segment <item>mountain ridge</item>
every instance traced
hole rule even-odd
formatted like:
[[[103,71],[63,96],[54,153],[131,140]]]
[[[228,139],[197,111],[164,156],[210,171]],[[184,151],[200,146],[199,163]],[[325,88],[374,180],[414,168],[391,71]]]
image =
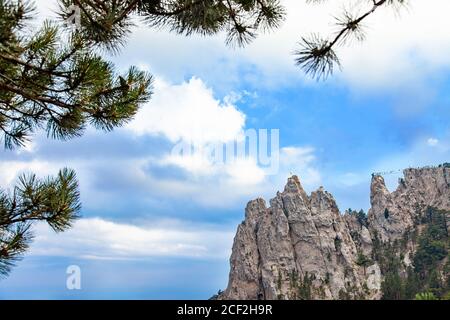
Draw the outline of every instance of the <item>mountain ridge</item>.
[[[438,167],[414,168],[405,169],[403,178],[399,179],[399,185],[395,191],[389,192],[381,175],[372,175],[370,199],[371,205],[367,216],[360,212],[340,212],[333,196],[322,187],[308,195],[303,188],[297,175],[290,177],[283,191],[270,200],[269,205],[261,198],[250,201],[245,209],[245,219],[238,227],[231,254],[229,283],[225,291],[219,295],[219,299],[373,299],[389,298],[387,286],[396,281],[400,283],[397,295],[406,297],[406,287],[416,269],[415,257],[423,249],[418,242],[428,227],[424,220],[429,210],[436,210],[434,215],[444,215],[445,229],[442,241],[447,256],[434,263],[440,273],[436,276],[442,284],[442,291],[447,290],[448,274],[444,267],[448,264],[448,235],[450,204],[450,166],[446,164]],[[416,289],[410,288],[409,299],[413,290],[429,289],[421,278]],[[428,276],[421,273],[422,278]]]

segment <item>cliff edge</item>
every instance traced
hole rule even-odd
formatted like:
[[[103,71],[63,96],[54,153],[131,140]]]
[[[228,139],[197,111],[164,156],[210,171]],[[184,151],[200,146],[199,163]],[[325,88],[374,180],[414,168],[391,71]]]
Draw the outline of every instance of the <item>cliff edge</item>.
[[[397,189],[391,193],[387,190],[383,177],[379,175],[372,176],[370,200],[371,207],[367,215],[362,212],[340,212],[333,196],[321,187],[309,195],[304,190],[298,177],[294,176],[289,178],[283,192],[278,192],[268,206],[262,198],[250,201],[245,210],[245,220],[239,225],[234,241],[230,263],[229,285],[219,298],[225,299],[379,299],[383,297],[386,278],[392,268],[386,260],[386,256],[390,251],[399,263],[395,272],[402,279],[407,278],[410,271],[415,269],[414,258],[420,248],[419,240],[427,226],[430,210],[436,210],[443,217],[447,234],[444,244],[448,250],[448,232],[450,204],[450,168],[444,165],[439,167],[416,169],[406,169]],[[448,274],[443,266],[439,278],[444,282],[448,280]],[[439,260],[440,266],[448,265],[448,256]]]

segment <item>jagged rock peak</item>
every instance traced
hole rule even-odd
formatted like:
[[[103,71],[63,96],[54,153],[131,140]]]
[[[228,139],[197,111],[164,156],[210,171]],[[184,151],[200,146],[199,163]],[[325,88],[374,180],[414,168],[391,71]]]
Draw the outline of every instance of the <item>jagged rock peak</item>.
[[[408,168],[403,171],[404,177],[399,180],[399,186],[394,192],[390,193],[385,185],[383,177],[376,175],[372,177],[371,192],[371,206],[368,217],[371,231],[378,234],[384,241],[399,239],[403,235],[405,231],[414,227],[415,222],[419,219],[427,207],[433,207],[445,210],[450,210],[450,168],[445,166],[438,167],[414,168]]]
[[[365,280],[363,269],[356,264],[358,249],[352,238],[346,222],[340,214],[334,197],[322,187],[308,196],[302,186],[297,176],[293,176],[288,179],[285,189],[270,201],[270,207],[266,208],[264,200],[260,199],[249,202],[246,209],[246,219],[239,227],[233,246],[229,284],[221,298],[226,299],[298,299],[309,298],[299,291],[299,286],[306,285],[310,287],[310,298],[325,299],[337,299],[344,293],[355,297],[363,294],[363,288],[367,288],[367,294],[373,296],[377,295],[380,284],[378,267],[374,266],[371,271],[371,283],[369,287],[363,285]],[[354,283],[349,289],[348,282]]]
[[[302,185],[298,176],[294,175],[290,177],[289,177],[285,186],[284,191],[283,193],[300,194],[304,201],[308,201],[308,197]]]
[[[373,175],[371,181],[371,195],[377,195],[380,193],[385,193],[389,194],[390,193],[387,188],[383,176],[379,175]]]
[[[266,203],[264,199],[262,198],[258,198],[249,202],[248,203],[245,210],[245,221],[255,223],[261,215],[265,214],[267,212]]]
[[[433,207],[444,210],[450,210],[450,164],[438,167],[404,170],[404,178],[400,179],[398,188],[392,193],[387,189],[384,179],[381,175],[373,175],[370,188],[370,197],[371,205],[367,217],[349,212],[343,215],[339,212],[335,199],[322,186],[308,196],[302,186],[299,178],[295,175],[289,178],[283,192],[278,192],[268,207],[263,199],[257,199],[249,202],[246,208],[245,219],[239,226],[234,241],[230,263],[231,267],[228,287],[219,299],[377,299],[381,297],[381,285],[383,278],[378,262],[372,259],[376,240],[388,243],[399,239],[416,227],[417,222],[427,207]],[[416,246],[412,243],[406,243],[403,264],[406,267],[412,263],[410,259]]]

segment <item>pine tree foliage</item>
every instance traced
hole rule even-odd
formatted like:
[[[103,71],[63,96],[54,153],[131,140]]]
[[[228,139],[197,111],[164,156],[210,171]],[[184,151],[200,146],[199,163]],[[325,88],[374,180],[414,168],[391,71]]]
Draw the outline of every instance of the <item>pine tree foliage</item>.
[[[438,300],[434,294],[430,292],[423,292],[425,293],[420,293],[416,294],[414,301],[415,300]]]
[[[408,4],[408,0],[365,0],[359,2],[357,7],[352,10],[344,9],[340,16],[336,16],[334,22],[337,32],[329,38],[325,38],[317,34],[313,34],[308,37],[303,37],[299,43],[300,47],[295,53],[296,57],[296,64],[302,68],[305,73],[316,79],[325,79],[333,73],[335,69],[341,67],[340,60],[336,51],[337,47],[345,45],[353,40],[360,41],[364,40],[366,36],[365,30],[366,28],[364,23],[367,18],[383,7],[390,7],[394,10],[398,10]],[[318,4],[326,2],[328,0],[307,0],[307,3]]]
[[[37,130],[45,130],[50,138],[65,140],[82,135],[88,125],[107,131],[123,125],[132,119],[141,105],[150,100],[152,92],[152,76],[131,66],[124,74],[118,74],[113,64],[102,56],[103,52],[118,53],[123,46],[138,16],[151,27],[166,27],[173,32],[187,36],[192,34],[211,35],[221,32],[227,32],[226,44],[241,46],[251,41],[257,34],[279,26],[284,16],[284,9],[277,0],[172,0],[165,1],[143,0],[58,0],[60,20],[46,21],[36,30],[32,23],[37,14],[31,0],[0,0],[0,138],[7,150],[25,145]],[[64,168],[57,177],[40,180],[33,175],[22,176],[12,193],[0,190],[0,276],[7,275],[14,264],[26,250],[32,238],[32,224],[37,221],[45,221],[57,232],[66,230],[78,216],[81,207],[79,199],[78,183],[74,172]],[[75,8],[79,11],[79,17],[74,18]]]
[[[123,125],[133,118],[141,105],[150,100],[152,93],[152,76],[132,66],[126,72],[119,74],[112,63],[103,57],[103,52],[118,53],[125,43],[137,16],[152,28],[165,28],[175,33],[187,36],[194,34],[211,35],[226,32],[226,43],[231,46],[242,46],[249,43],[260,33],[279,27],[285,16],[284,6],[277,0],[59,0],[59,21],[45,21],[39,29],[32,25],[36,13],[31,0],[0,0],[0,139],[7,150],[25,145],[37,130],[45,130],[50,138],[65,140],[82,135],[88,125],[107,131]],[[57,177],[40,180],[33,176],[23,176],[11,194],[0,190],[0,274],[6,275],[27,247],[32,238],[31,227],[34,221],[45,221],[56,231],[66,230],[78,215],[80,208],[77,179],[73,171],[64,168]],[[302,39],[302,48],[298,50],[296,62],[309,74],[319,79],[328,77],[340,63],[334,47],[346,44],[350,39],[363,40],[365,36],[363,21],[381,7],[389,6],[395,8],[406,4],[407,0],[364,0],[360,4],[370,6],[362,15],[347,11],[335,21],[339,31],[331,40],[315,35]],[[79,22],[74,29],[67,23],[74,15],[74,6],[80,10]],[[311,3],[319,3],[327,0],[306,0]]]
[[[404,299],[420,299],[425,300],[430,294],[437,299],[448,299],[450,292],[450,263],[449,257],[450,241],[447,222],[450,212],[428,207],[422,216],[420,223],[420,227],[421,231],[415,242],[417,242],[417,246],[411,257],[412,263],[409,267],[402,271],[404,258],[402,255],[406,248],[407,241],[395,241],[392,243],[384,243],[374,242],[374,250],[382,273],[384,277],[381,288],[383,295],[383,299],[393,300]],[[405,240],[412,239],[411,235],[417,231],[411,230],[405,234]]]
[[[206,35],[211,35],[226,31],[227,36],[226,40],[227,44],[242,46],[248,43],[255,38],[259,31],[266,31],[278,27],[284,18],[284,9],[278,0],[124,0],[102,1],[72,0],[61,0],[62,18],[65,19],[71,15],[71,5],[75,4],[81,8],[81,27],[82,33],[107,47],[119,41],[123,41],[133,25],[133,14],[143,18],[150,27],[165,27],[178,34],[187,35],[197,34]]]
[[[150,27],[165,28],[178,34],[189,35],[195,34],[212,35],[221,32],[227,33],[226,43],[233,46],[243,46],[249,43],[261,32],[278,28],[283,21],[286,14],[282,1],[276,0],[116,0],[112,1],[60,0],[61,6],[61,18],[66,19],[72,14],[71,10],[73,3],[81,8],[81,31],[92,40],[109,49],[117,49],[116,44],[124,42],[133,24],[133,16],[140,16]],[[368,18],[380,9],[387,7],[393,10],[398,10],[408,5],[409,0],[364,0],[348,9],[344,8],[342,13],[334,18],[336,32],[328,38],[317,34],[301,37],[300,48],[295,51],[297,65],[301,67],[305,73],[317,79],[325,79],[341,66],[339,57],[335,48],[348,44],[354,40],[363,41],[366,37],[366,27],[364,23]],[[310,4],[320,4],[331,0],[304,0]]]
[[[34,221],[45,221],[51,228],[57,232],[63,231],[70,227],[72,223],[77,217],[81,208],[78,184],[74,170],[64,169],[59,172],[56,178],[49,178],[42,180],[38,179],[35,175],[22,175],[12,193],[8,193],[4,191],[0,191],[0,277],[8,274],[14,264],[27,249],[32,238],[32,233],[31,226]]]
[[[34,30],[31,22],[36,13],[30,1],[20,1],[0,0],[0,126],[1,138],[5,148],[10,149],[24,145],[37,129],[45,129],[49,137],[60,139],[67,139],[81,135],[88,124],[107,131],[124,124],[134,116],[140,105],[149,100],[151,93],[151,75],[132,67],[125,73],[121,75],[116,74],[114,67],[109,61],[103,59],[99,53],[99,45],[92,37],[76,30],[64,28],[61,23],[45,21],[39,30]],[[78,216],[81,207],[79,198],[78,183],[74,171],[63,168],[55,178],[39,179],[34,175],[21,176],[17,185],[12,192],[0,189],[0,276],[6,276],[17,261],[27,249],[32,238],[32,224],[37,221],[44,221],[57,232],[67,230]],[[110,48],[114,48],[114,42],[110,41]]]
[[[97,53],[97,43],[91,37],[78,32],[64,32],[57,23],[46,21],[38,31],[32,32],[28,23],[34,12],[28,1],[18,1],[0,0],[0,130],[4,135],[4,146],[10,149],[24,144],[36,129],[44,128],[50,137],[64,139],[80,136],[88,123],[103,130],[110,130],[127,122],[135,115],[139,106],[151,97],[151,75],[131,67],[125,74],[117,75],[112,64],[104,59]]]

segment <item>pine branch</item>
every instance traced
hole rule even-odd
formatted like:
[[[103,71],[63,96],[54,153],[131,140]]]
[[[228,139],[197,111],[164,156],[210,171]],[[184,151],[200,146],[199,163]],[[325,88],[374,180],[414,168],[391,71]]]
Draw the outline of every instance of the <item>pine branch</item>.
[[[4,191],[0,191],[0,276],[6,276],[14,265],[28,248],[29,244],[33,237],[31,228],[33,224],[38,221],[46,222],[54,231],[60,232],[70,228],[74,220],[78,218],[81,208],[78,182],[74,170],[64,169],[59,172],[57,177],[41,180],[37,179],[35,175],[22,175],[19,179],[19,183],[14,189],[13,194],[8,194]]]
[[[0,11],[3,15],[0,19],[0,34],[10,34],[9,40],[0,44],[0,128],[2,132],[5,147],[10,149],[24,144],[35,129],[46,128],[48,137],[60,139],[67,139],[81,135],[87,124],[91,123],[100,128],[108,131],[129,121],[136,113],[140,105],[148,101],[151,95],[152,77],[147,73],[131,68],[127,74],[117,75],[112,64],[96,54],[96,37],[92,38],[90,33],[71,32],[62,42],[62,28],[54,23],[45,22],[42,28],[30,36],[19,36],[15,26],[20,25],[23,15],[14,13],[20,11],[19,4],[11,1],[0,0]],[[97,5],[96,13],[112,5],[95,1],[80,1],[86,5]],[[5,15],[16,21],[5,24],[1,20]],[[124,78],[128,80],[126,88],[119,83]]]
[[[335,47],[346,42],[345,40],[353,36],[358,40],[364,40],[365,36],[362,27],[362,22],[375,13],[380,8],[387,5],[405,5],[408,0],[370,0],[372,7],[360,15],[356,16],[345,10],[343,18],[337,19],[337,25],[340,29],[334,37],[330,39],[324,39],[317,35],[313,35],[308,38],[303,37],[300,43],[301,49],[295,52],[296,57],[296,64],[302,68],[306,73],[319,80],[325,79],[332,74],[336,66],[340,68],[340,61],[335,51]],[[309,3],[318,3],[325,2],[325,0],[308,0]]]

